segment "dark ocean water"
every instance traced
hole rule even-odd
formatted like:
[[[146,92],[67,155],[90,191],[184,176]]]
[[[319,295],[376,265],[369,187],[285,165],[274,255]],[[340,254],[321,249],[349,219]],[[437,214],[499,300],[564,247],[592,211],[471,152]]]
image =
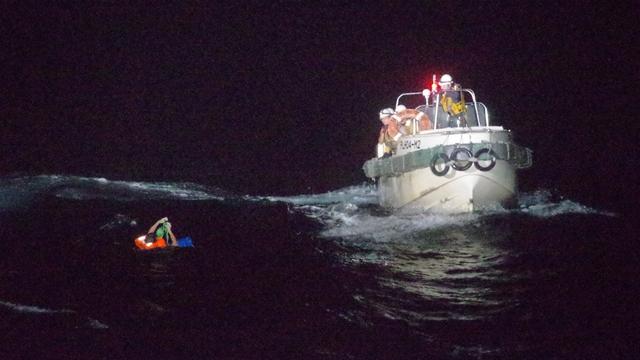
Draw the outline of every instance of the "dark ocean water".
[[[450,216],[388,213],[376,206],[375,188],[364,183],[326,193],[281,197],[237,195],[218,188],[192,183],[127,182],[96,178],[45,175],[0,178],[0,359],[23,358],[119,358],[404,359],[624,359],[636,356],[637,283],[638,249],[634,222],[624,214],[587,206],[544,189],[521,194],[518,209]],[[143,233],[155,220],[168,215],[178,236],[191,235],[197,247],[141,252],[134,249],[133,238]]]

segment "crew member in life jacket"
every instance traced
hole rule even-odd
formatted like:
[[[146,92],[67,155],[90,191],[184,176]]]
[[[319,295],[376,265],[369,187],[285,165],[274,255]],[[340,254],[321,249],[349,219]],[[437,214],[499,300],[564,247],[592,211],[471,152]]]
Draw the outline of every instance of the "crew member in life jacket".
[[[175,236],[171,229],[171,225],[168,221],[168,217],[164,217],[156,222],[148,229],[147,234],[139,237],[135,239],[135,245],[142,250],[148,250],[156,248],[163,248],[169,246],[178,246],[178,244]]]
[[[383,125],[380,131],[377,148],[377,156],[378,158],[391,156],[395,151],[397,147],[397,141],[402,135],[399,130],[397,121],[394,117],[394,112],[392,108],[387,108],[380,111],[379,118]]]
[[[465,119],[466,108],[464,96],[459,84],[453,84],[453,78],[448,74],[444,74],[440,79],[439,84],[441,89],[440,94],[440,103],[443,109],[448,115],[448,127],[467,127],[466,117]]]
[[[413,134],[417,131],[427,130],[431,129],[431,121],[427,114],[421,111],[414,109],[408,109],[403,105],[401,104],[397,106],[394,117],[398,123],[400,132],[404,135]],[[414,131],[414,124],[418,124],[416,129]]]

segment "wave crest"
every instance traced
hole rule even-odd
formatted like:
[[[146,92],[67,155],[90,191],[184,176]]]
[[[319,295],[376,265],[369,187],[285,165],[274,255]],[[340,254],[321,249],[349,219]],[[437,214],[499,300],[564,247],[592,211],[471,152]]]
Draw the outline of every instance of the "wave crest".
[[[15,177],[0,179],[0,210],[9,210],[27,208],[36,197],[49,195],[60,198],[80,201],[98,199],[122,201],[151,200],[162,200],[166,199],[191,201],[204,200],[224,200],[232,196],[221,189],[187,182],[149,182],[108,180],[104,178],[56,175],[40,175],[38,176]]]
[[[66,313],[68,314],[75,313],[75,311],[66,309],[55,310],[55,309],[42,308],[37,306],[17,304],[10,302],[4,301],[0,301],[0,305],[9,309],[16,312],[36,314],[49,314]]]

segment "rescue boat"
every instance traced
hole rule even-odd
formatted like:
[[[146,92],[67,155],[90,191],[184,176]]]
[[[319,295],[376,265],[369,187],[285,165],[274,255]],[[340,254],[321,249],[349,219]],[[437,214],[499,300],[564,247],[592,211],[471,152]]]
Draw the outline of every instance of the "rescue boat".
[[[396,108],[403,102],[411,100],[417,104],[416,110],[427,115],[430,120],[430,129],[421,129],[415,119],[407,131],[398,138],[393,152],[366,161],[362,167],[366,176],[377,180],[379,202],[381,206],[394,209],[405,209],[443,213],[461,213],[499,207],[507,208],[516,205],[517,187],[516,170],[532,167],[532,150],[514,143],[511,131],[499,126],[491,125],[488,108],[476,99],[475,93],[470,89],[455,88],[462,94],[461,107],[462,117],[454,117],[442,107],[446,92],[434,86],[432,91],[402,93],[396,100]]]

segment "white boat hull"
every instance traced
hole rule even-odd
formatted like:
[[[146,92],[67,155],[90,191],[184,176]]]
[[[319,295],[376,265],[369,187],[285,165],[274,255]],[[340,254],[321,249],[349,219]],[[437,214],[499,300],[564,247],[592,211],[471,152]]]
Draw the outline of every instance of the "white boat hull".
[[[465,171],[458,171],[452,168],[443,176],[435,176],[430,168],[419,169],[396,176],[388,177],[380,177],[378,181],[378,190],[380,205],[385,207],[444,213],[452,213],[469,212],[498,206],[509,207],[514,204],[517,192],[517,185],[515,168],[507,161],[497,160],[494,168],[489,171],[481,171],[473,167]]]
[[[415,209],[421,211],[448,213],[469,212],[498,206],[509,207],[515,204],[517,193],[516,167],[513,162],[505,160],[513,147],[503,147],[502,156],[496,159],[494,167],[487,171],[482,171],[474,165],[463,171],[457,170],[451,165],[446,174],[438,177],[428,165],[409,171],[395,171],[391,174],[384,174],[378,177],[379,202],[381,206],[396,209]],[[472,143],[479,147],[495,147],[499,144],[514,146],[510,132],[500,127],[482,127],[484,128],[445,129],[404,137],[400,140],[397,153],[390,158],[393,159],[427,148],[433,148],[440,145],[453,146]]]

